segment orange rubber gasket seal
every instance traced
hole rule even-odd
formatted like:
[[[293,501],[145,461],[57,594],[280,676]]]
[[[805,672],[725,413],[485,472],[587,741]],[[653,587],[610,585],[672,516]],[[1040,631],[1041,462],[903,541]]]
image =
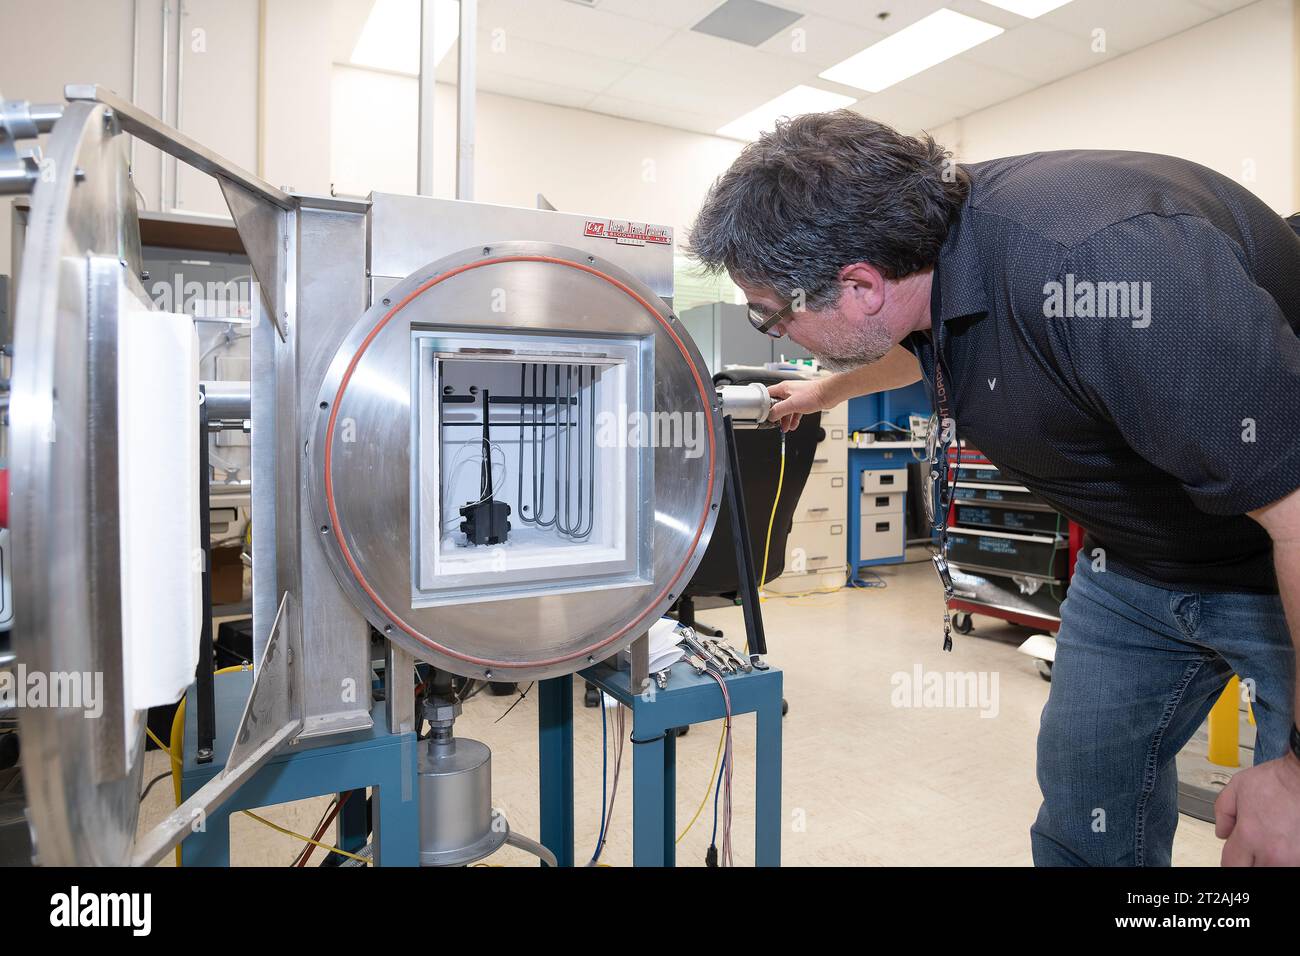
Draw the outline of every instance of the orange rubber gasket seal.
[[[460,653],[437,643],[409,626],[385,604],[366,579],[347,545],[335,504],[332,474],[332,448],[336,422],[343,397],[358,363],[372,342],[394,316],[427,290],[453,277],[480,267],[511,262],[534,262],[566,266],[587,273],[612,285],[642,306],[663,328],[675,342],[688,364],[704,407],[710,408],[711,397],[685,344],[677,333],[653,305],[627,284],[592,267],[556,257],[540,255],[512,255],[480,260],[462,265],[427,280],[390,308],[366,336],[348,363],[333,401],[328,422],[324,448],[324,486],[327,508],[335,532],[334,537],[347,564],[359,585],[385,616],[410,636],[431,649],[455,659],[480,666],[507,668],[548,666],[586,655],[618,640],[639,624],[662,599],[672,591],[695,552],[711,512],[716,463],[716,443],[713,428],[708,429],[709,465],[706,499],[708,503],[696,529],[688,555],[669,582],[650,603],[645,611],[621,630],[594,645],[571,654],[522,664],[490,660]]]

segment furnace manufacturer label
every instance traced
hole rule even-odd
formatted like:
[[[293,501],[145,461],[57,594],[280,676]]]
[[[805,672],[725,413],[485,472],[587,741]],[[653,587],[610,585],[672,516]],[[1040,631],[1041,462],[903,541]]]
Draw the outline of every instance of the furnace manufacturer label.
[[[631,221],[605,219],[605,220],[585,220],[584,235],[588,237],[612,239],[625,244],[641,245],[647,243],[672,244],[672,227]]]

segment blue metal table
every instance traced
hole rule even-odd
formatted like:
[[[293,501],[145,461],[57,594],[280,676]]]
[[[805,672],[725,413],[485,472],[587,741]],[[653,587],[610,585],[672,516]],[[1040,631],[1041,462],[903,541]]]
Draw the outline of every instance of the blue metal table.
[[[182,866],[229,866],[229,818],[232,813],[334,793],[361,791],[340,813],[341,848],[352,852],[365,843],[365,788],[374,787],[373,821],[375,864],[389,866],[419,866],[419,807],[417,783],[416,735],[388,733],[384,706],[372,707],[373,726],[369,730],[327,739],[327,745],[302,743],[270,759],[222,805],[207,816],[202,829],[190,834],[182,844]],[[187,799],[222,769],[252,684],[252,670],[221,675],[215,683],[218,757],[208,764],[195,762],[196,720],[186,721],[181,800]]]
[[[667,732],[670,728],[722,719],[726,714],[721,693],[714,679],[696,674],[692,667],[681,661],[671,667],[668,687],[641,694],[631,692],[628,673],[597,664],[580,675],[629,708],[632,713],[633,799],[633,863],[637,866],[675,866],[676,814],[676,738]],[[757,866],[779,866],[781,841],[782,673],[777,668],[726,677],[733,717],[746,713],[756,714],[755,818],[755,861]],[[541,842],[556,855],[560,866],[574,866],[573,683],[571,675],[539,683],[539,730]]]

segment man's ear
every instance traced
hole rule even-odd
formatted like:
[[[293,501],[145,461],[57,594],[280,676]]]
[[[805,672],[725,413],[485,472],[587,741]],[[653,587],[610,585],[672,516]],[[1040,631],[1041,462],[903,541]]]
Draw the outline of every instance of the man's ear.
[[[844,292],[861,310],[870,315],[876,314],[884,306],[886,279],[878,269],[869,263],[859,262],[842,267],[838,275],[839,281],[845,285]]]

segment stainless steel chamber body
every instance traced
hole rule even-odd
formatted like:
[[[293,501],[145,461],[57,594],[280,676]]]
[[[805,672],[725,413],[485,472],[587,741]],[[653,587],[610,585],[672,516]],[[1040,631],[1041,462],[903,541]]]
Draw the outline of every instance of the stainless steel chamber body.
[[[415,660],[477,679],[529,680],[569,673],[630,646],[673,602],[703,556],[722,495],[723,451],[718,401],[698,351],[671,311],[672,245],[666,229],[553,212],[381,193],[361,200],[288,194],[273,188],[98,87],[68,87],[69,104],[46,147],[69,175],[34,185],[31,232],[19,282],[12,409],[17,657],[35,667],[104,672],[109,710],[123,694],[117,677],[122,639],[113,604],[113,405],[105,357],[120,302],[149,306],[140,283],[140,249],[124,134],[130,133],[217,177],[256,275],[251,345],[252,557],[255,684],[224,771],[132,851],[143,735],[122,719],[68,729],[60,715],[23,714],[24,751],[41,761],[32,816],[43,863],[152,863],[182,838],[194,812],[210,809],[285,745],[371,726],[372,628],[388,642],[388,725],[395,734],[415,728],[410,672]],[[52,417],[65,441],[45,440]],[[466,509],[481,522],[466,533]]]

